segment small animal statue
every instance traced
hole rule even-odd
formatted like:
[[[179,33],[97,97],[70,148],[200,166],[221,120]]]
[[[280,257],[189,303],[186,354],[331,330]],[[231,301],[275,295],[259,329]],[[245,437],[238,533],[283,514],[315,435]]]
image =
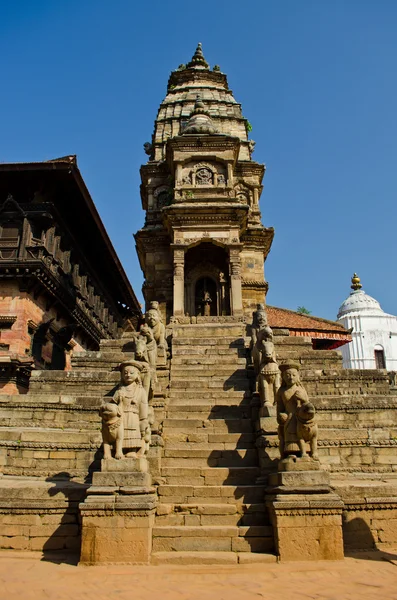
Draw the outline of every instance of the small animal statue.
[[[115,459],[123,459],[123,454],[122,450],[124,434],[124,428],[121,409],[120,406],[114,403],[108,402],[100,407],[99,412],[102,419],[102,429],[103,447],[104,459],[112,459],[111,449],[115,445]]]
[[[297,437],[301,453],[301,457],[307,457],[306,443],[309,443],[312,460],[318,460],[317,448],[318,426],[315,421],[315,408],[313,404],[307,401],[302,403],[297,409],[296,413],[297,423]]]

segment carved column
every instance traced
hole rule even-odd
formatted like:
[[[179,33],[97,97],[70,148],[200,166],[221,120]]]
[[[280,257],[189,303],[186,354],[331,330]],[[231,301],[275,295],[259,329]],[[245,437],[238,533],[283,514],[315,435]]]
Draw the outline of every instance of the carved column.
[[[241,276],[241,260],[240,255],[241,245],[229,248],[229,257],[231,281],[231,311],[232,315],[239,315],[243,313]]]
[[[174,248],[173,257],[173,316],[184,316],[184,263],[185,253],[184,249],[178,249]]]

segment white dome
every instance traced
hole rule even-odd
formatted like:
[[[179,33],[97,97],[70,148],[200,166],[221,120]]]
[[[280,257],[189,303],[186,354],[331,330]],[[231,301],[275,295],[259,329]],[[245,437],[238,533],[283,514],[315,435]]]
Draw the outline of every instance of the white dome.
[[[341,305],[338,312],[337,319],[341,318],[352,312],[358,313],[357,312],[376,315],[385,314],[377,300],[366,294],[363,290],[359,289],[353,291],[345,301]]]

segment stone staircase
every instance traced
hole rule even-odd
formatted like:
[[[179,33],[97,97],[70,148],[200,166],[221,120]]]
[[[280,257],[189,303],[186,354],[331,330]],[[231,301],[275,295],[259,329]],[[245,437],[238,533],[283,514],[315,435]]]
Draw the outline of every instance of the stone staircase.
[[[251,397],[247,375],[244,341],[244,328],[243,324],[202,324],[177,326],[173,331],[170,395],[163,426],[164,449],[161,464],[161,480],[158,488],[159,502],[153,535],[152,563],[195,564],[230,564],[276,560],[271,553],[273,546],[273,535],[264,502],[265,488],[255,483],[259,473],[250,403]]]

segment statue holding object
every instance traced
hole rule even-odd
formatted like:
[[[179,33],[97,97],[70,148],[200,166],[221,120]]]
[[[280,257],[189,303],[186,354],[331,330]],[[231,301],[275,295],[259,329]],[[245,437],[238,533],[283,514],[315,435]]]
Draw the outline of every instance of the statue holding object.
[[[104,458],[111,458],[111,446],[115,445],[115,458],[131,457],[135,458],[144,456],[147,452],[150,439],[149,411],[147,394],[142,384],[142,378],[143,364],[137,361],[131,360],[123,362],[119,366],[121,381],[112,399],[101,407],[100,412],[103,424],[102,430],[104,449]]]

